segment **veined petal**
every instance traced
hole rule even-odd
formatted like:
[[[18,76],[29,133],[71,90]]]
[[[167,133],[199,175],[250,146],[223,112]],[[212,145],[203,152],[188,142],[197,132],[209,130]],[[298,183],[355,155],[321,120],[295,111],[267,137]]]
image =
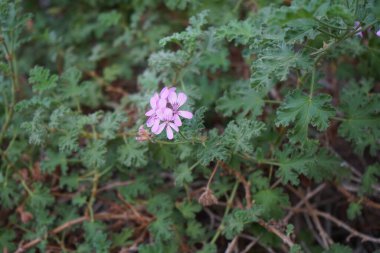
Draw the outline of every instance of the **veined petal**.
[[[178,94],[177,102],[179,106],[182,106],[187,100],[187,95],[181,92],[181,93]]]
[[[150,104],[153,109],[155,109],[157,107],[157,103],[159,99],[158,93],[156,93],[151,97],[150,102]]]
[[[161,91],[160,93],[160,97],[164,99],[166,99],[167,98],[169,94],[169,90],[168,87],[164,87]]]
[[[166,123],[161,123],[163,124],[160,124],[156,132],[154,133],[157,135],[161,133],[165,127],[166,125]]]
[[[156,133],[158,130],[160,126],[160,120],[159,119],[155,119],[153,123],[152,130],[153,133]]]
[[[165,116],[164,111],[168,108],[161,108],[157,110],[156,113],[158,117],[161,121],[165,121]]]
[[[173,132],[170,126],[169,125],[166,127],[166,131],[167,137],[169,140],[173,139]]]
[[[179,127],[180,126],[182,126],[182,123],[180,118],[178,114],[176,114],[173,116],[174,124]]]
[[[167,102],[166,99],[162,99],[162,98],[158,100],[158,108],[162,109],[166,107]]]
[[[177,133],[179,130],[179,128],[174,124],[176,123],[169,123],[170,127],[174,129],[172,130],[175,130]]]
[[[173,117],[173,111],[169,108],[165,108],[164,113],[163,111],[164,116],[163,117],[165,121],[171,121]]]
[[[178,111],[178,115],[182,117],[188,119],[190,119],[194,116],[193,115],[191,112],[187,111]]]
[[[169,94],[173,92],[175,92],[176,88],[177,87],[172,87],[170,88],[169,89]]]
[[[148,118],[148,119],[146,123],[147,127],[152,127],[155,121],[155,117],[152,117]]]
[[[155,110],[152,109],[148,111],[144,114],[147,116],[153,116],[151,115],[155,114]]]
[[[177,103],[177,94],[174,92],[173,92],[169,94],[168,99],[169,103],[173,105]]]

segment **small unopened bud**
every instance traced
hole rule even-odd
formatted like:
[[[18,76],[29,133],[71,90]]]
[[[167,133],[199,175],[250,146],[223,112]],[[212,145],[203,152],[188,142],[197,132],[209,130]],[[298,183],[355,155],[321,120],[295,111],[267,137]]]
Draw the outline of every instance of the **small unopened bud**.
[[[201,205],[206,206],[208,206],[213,205],[218,203],[218,201],[214,194],[213,193],[211,189],[207,188],[206,187],[205,193],[204,191],[200,197],[199,197],[198,201]]]
[[[136,140],[140,142],[143,142],[151,139],[151,133],[150,135],[149,131],[145,130],[143,125],[142,124],[139,128],[138,133],[136,137]]]

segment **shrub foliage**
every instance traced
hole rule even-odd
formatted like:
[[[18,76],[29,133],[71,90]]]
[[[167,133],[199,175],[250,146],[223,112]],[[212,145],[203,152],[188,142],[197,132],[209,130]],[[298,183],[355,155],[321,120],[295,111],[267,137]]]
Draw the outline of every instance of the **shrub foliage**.
[[[237,1],[149,0],[138,1],[100,0],[66,1],[20,1],[2,0],[0,4],[0,155],[0,214],[0,244],[2,252],[166,252],[332,252],[373,252],[380,244],[377,222],[379,217],[380,135],[380,37],[375,36],[380,27],[380,6],[378,1],[346,0]],[[149,137],[146,141],[137,142],[138,128],[146,122],[145,113],[151,96],[165,86],[174,86],[188,95],[187,109],[193,111],[194,117],[186,121],[171,142],[163,134]]]

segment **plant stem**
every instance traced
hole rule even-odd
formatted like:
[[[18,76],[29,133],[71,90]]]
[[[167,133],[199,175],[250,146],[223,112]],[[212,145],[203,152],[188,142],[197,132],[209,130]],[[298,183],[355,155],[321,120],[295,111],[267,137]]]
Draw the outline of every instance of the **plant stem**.
[[[315,78],[316,66],[314,66],[312,73],[311,79],[311,83],[309,96],[309,100],[311,101],[313,96],[315,81]]]
[[[27,192],[28,192],[29,196],[32,196],[33,194],[33,193],[27,185],[24,180],[21,180],[22,185]]]
[[[258,159],[254,157],[249,156],[246,154],[238,154],[238,156],[242,157],[244,159],[252,161],[256,163],[263,164],[278,166],[282,165],[281,164],[270,160],[262,159]]]
[[[265,99],[263,100],[265,103],[272,104],[281,104],[281,101],[275,100],[269,100]]]
[[[15,103],[16,101],[16,88],[18,85],[18,80],[17,73],[15,69],[16,61],[15,55],[12,47],[10,51],[7,45],[7,44],[3,38],[2,42],[5,53],[7,57],[8,64],[11,70],[11,86],[12,84],[11,91],[11,100],[10,105],[7,106],[8,108],[5,121],[1,129],[0,134],[0,144],[1,146],[4,137],[11,121],[13,117]]]
[[[228,214],[231,208],[233,203],[233,198],[234,200],[237,190],[237,189],[239,185],[239,181],[236,181],[230,196],[227,202],[227,205],[221,222],[216,232],[211,241],[211,244],[214,244],[220,235],[224,228],[224,220],[225,218]]]
[[[352,28],[345,28],[332,25],[320,20],[316,18],[313,19],[315,20],[321,24],[325,26],[333,29],[345,30],[349,30]]]
[[[94,222],[94,215],[92,206],[95,200],[95,199],[97,192],[98,183],[100,175],[97,170],[95,170],[95,174],[93,180],[93,184],[91,192],[91,196],[89,201],[88,204],[88,209],[90,216],[91,223],[92,222]]]
[[[209,189],[210,184],[213,178],[214,177],[219,166],[219,161],[217,161],[217,162],[209,179],[207,184],[206,188]]]
[[[239,0],[236,4],[233,10],[233,12],[239,11],[238,10],[242,2],[242,0]]]

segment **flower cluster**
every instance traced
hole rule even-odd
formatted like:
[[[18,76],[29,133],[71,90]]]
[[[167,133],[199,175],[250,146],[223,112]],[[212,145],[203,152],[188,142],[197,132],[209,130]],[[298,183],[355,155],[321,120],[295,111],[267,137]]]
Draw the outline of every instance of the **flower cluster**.
[[[169,87],[165,87],[161,90],[160,94],[156,93],[152,96],[150,100],[150,104],[151,108],[144,114],[149,117],[146,124],[150,128],[153,134],[159,135],[166,127],[166,134],[168,139],[173,139],[173,130],[177,132],[179,131],[179,127],[182,126],[181,118],[191,119],[194,115],[188,111],[180,110],[180,107],[186,103],[187,99],[187,95],[181,92],[177,94],[175,87],[167,88]]]
[[[362,38],[363,38],[364,35],[363,32],[361,25],[362,24],[358,21],[355,21],[354,26],[355,31],[359,31],[355,34],[358,36]],[[380,37],[380,29],[376,32],[376,36],[379,37]]]

